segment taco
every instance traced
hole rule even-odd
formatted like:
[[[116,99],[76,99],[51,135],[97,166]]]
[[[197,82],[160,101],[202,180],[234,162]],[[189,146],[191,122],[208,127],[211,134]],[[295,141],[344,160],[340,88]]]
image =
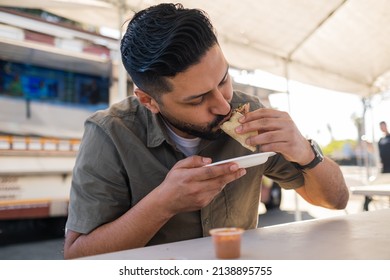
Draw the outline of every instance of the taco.
[[[250,111],[249,110],[250,105],[251,104],[247,103],[243,105],[238,107],[237,109],[233,110],[232,114],[229,120],[225,122],[221,125],[221,128],[224,132],[237,141],[243,146],[248,149],[254,152],[256,151],[256,146],[252,146],[245,143],[245,142],[248,137],[258,135],[257,131],[248,132],[248,133],[239,134],[235,132],[235,128],[240,125],[238,119]]]

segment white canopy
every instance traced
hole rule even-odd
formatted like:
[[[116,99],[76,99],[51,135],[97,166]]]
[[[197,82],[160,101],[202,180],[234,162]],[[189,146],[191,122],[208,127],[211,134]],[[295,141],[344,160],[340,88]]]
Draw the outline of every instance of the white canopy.
[[[297,0],[227,0],[182,0],[181,3],[186,7],[203,9],[208,13],[217,31],[220,43],[230,64],[235,67],[250,70],[259,69],[294,80],[330,89],[358,94],[362,96],[367,96],[380,91],[375,82],[390,69],[390,0],[321,0],[317,1]],[[104,26],[118,29],[126,20],[132,17],[133,13],[145,7],[167,1],[147,0],[41,0],[0,0],[0,5],[39,8],[67,18],[97,26]]]

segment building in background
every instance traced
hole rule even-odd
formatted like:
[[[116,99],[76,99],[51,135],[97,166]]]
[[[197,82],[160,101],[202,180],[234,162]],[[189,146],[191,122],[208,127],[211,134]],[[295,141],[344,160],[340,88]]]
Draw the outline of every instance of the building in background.
[[[116,90],[116,73],[113,69],[116,62],[118,43],[117,39],[110,38],[81,28],[76,24],[41,11],[0,8],[0,245],[9,242],[21,233],[41,225],[43,220],[50,220],[54,228],[43,229],[62,234],[64,221],[67,214],[67,206],[73,165],[83,131],[83,122],[91,112],[109,107],[112,92]]]

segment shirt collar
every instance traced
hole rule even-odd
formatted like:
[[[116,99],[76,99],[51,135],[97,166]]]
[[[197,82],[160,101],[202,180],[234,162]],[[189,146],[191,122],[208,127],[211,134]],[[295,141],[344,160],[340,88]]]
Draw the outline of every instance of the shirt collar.
[[[158,114],[154,114],[149,111],[148,118],[147,131],[148,129],[147,136],[147,145],[149,148],[153,148],[158,146],[162,144],[165,141],[170,142],[169,139],[166,129],[165,125],[164,125],[160,115]]]

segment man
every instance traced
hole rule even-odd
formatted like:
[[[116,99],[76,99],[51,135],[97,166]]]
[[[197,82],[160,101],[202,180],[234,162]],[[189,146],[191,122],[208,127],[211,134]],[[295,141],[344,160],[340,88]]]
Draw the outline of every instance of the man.
[[[283,188],[294,189],[306,200],[313,204],[333,209],[343,209],[348,201],[348,192],[340,168],[328,158],[323,158],[317,146],[303,137],[288,114],[280,111],[264,108],[255,97],[233,91],[231,78],[228,73],[229,66],[219,45],[211,23],[204,12],[193,9],[185,9],[179,4],[160,4],[137,13],[130,22],[121,44],[122,60],[136,87],[132,96],[104,111],[97,112],[86,121],[84,135],[74,170],[64,252],[65,258],[72,258],[206,236],[213,227],[236,226],[248,229],[257,227],[260,183],[263,174],[279,183]],[[242,170],[234,163],[212,166],[204,166],[214,161],[245,155],[252,153],[232,138],[221,132],[220,125],[229,119],[232,109],[246,103],[250,103],[251,112],[247,113],[236,130],[239,134],[258,130],[258,135],[247,139],[247,144],[257,146],[257,152],[274,151],[278,153],[264,164]]]
[[[390,134],[388,130],[387,125],[385,121],[381,121],[379,125],[380,125],[380,128],[383,133],[383,137],[379,139],[378,145],[379,149],[379,153],[382,165],[382,173],[390,173]]]
[[[381,173],[390,173],[390,134],[387,127],[387,123],[385,121],[381,121],[379,124],[380,129],[383,133],[383,137],[381,137],[378,143],[379,153],[380,158],[382,165]],[[372,196],[365,196],[365,202],[364,200],[363,210],[368,211],[369,209],[369,205],[372,200]]]

